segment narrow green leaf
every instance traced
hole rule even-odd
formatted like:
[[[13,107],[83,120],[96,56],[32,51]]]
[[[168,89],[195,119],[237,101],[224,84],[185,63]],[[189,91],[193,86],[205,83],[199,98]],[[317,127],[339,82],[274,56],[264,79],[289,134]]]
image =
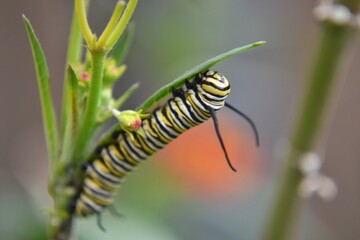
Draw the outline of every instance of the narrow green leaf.
[[[116,43],[120,37],[122,35],[132,16],[136,7],[138,0],[129,0],[127,5],[125,9],[123,14],[118,23],[114,29],[112,33],[109,37],[104,47],[108,49],[111,49]]]
[[[86,4],[84,0],[75,0],[75,12],[78,19],[79,24],[82,31],[83,36],[89,48],[92,49],[96,47],[95,45],[96,41],[95,36],[92,32],[88,23],[87,16],[87,11]]]
[[[111,57],[116,61],[116,65],[118,66],[122,64],[131,46],[135,30],[135,25],[132,23],[130,23],[126,29],[123,34],[115,45],[111,51]]]
[[[71,103],[72,107],[71,108],[73,124],[72,135],[75,136],[76,136],[78,127],[78,123],[79,111],[78,106],[79,102],[78,91],[78,80],[76,74],[74,70],[70,65],[69,67],[69,75],[70,73],[69,79],[71,80],[69,80],[71,87]]]
[[[66,63],[71,65],[78,64],[80,61],[82,53],[84,46],[82,45],[83,41],[82,33],[80,27],[76,13],[75,9],[74,9],[71,26],[67,55]],[[68,98],[69,92],[66,90],[68,89],[66,85],[67,83],[67,79],[65,79],[64,82],[63,98],[61,118],[61,124],[60,141],[63,142],[64,134],[65,136],[65,131],[69,117],[67,116],[66,107],[67,103],[65,102]],[[89,1],[85,0],[85,7],[87,12],[89,5]],[[67,78],[67,68],[64,76]]]
[[[79,116],[78,109],[78,80],[75,72],[71,65],[68,65],[66,73],[66,78],[65,85],[67,94],[65,99],[63,109],[64,107],[64,113],[66,113],[67,119],[64,126],[64,135],[62,139],[61,148],[61,158],[60,156],[61,161],[70,161],[72,153],[74,140],[78,129],[78,114]]]
[[[24,23],[27,31],[34,58],[35,66],[39,89],[41,105],[44,124],[45,134],[48,150],[49,156],[52,162],[57,161],[58,153],[58,136],[56,119],[56,115],[51,94],[49,74],[47,65],[45,57],[42,49],[38,39],[35,34],[33,29],[28,19],[24,15],[23,17]]]
[[[139,86],[140,84],[138,83],[136,83],[134,84],[127,89],[119,99],[118,98],[114,104],[114,108],[118,109],[119,108],[123,105],[123,104],[134,92]]]
[[[177,88],[183,85],[187,79],[191,79],[193,77],[197,74],[204,71],[204,70],[208,69],[217,64],[235,55],[265,44],[265,41],[260,41],[251,44],[236,48],[224,53],[210,59],[202,63],[187,71],[179,77],[170,83],[164,86],[147,99],[144,103],[140,105],[137,109],[142,109],[147,112],[148,110],[159,102],[169,94],[170,94],[173,88]]]
[[[76,13],[75,9],[74,9],[71,26],[71,28],[68,47],[67,54],[67,64],[77,64],[80,60],[83,47],[82,45],[83,39],[83,38],[80,26]],[[86,13],[88,9],[88,1],[85,1],[85,9]]]
[[[110,36],[114,29],[121,16],[121,15],[126,4],[125,2],[121,0],[122,1],[118,1],[111,17],[108,23],[100,37],[97,43],[98,48],[101,48],[106,42],[109,36]]]

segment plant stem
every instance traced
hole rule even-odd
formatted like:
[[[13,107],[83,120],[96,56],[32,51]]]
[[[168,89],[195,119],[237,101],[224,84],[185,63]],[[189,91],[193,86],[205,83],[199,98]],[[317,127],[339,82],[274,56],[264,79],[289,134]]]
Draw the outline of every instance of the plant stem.
[[[51,220],[49,226],[49,233],[50,239],[63,240],[68,240],[71,232],[73,217],[70,212],[70,203],[73,198],[77,188],[76,182],[80,176],[78,165],[83,159],[84,154],[89,144],[96,129],[95,123],[100,97],[104,67],[104,60],[107,52],[103,51],[91,51],[92,61],[92,77],[88,99],[76,141],[73,155],[65,158],[64,161],[58,163],[51,175],[51,186],[55,189],[52,189],[52,194],[54,201],[54,209],[51,216]],[[74,171],[69,174],[69,164],[73,166]],[[75,78],[75,74],[73,73],[68,77]],[[67,131],[73,131],[70,127]],[[74,114],[67,114],[70,116]]]
[[[359,7],[359,3],[360,1],[358,0],[339,0],[337,1],[340,5],[341,4],[345,6],[350,9],[352,13],[356,12]]]
[[[341,57],[347,44],[351,32],[349,27],[335,25],[331,23],[325,23],[324,26],[319,51],[316,57],[314,66],[309,79],[305,96],[293,134],[290,143],[291,149],[286,157],[279,189],[266,230],[264,239],[271,240],[282,240],[288,238],[294,221],[298,200],[298,187],[303,177],[298,168],[299,159],[302,154],[312,150],[321,130],[326,112],[327,107],[329,106],[331,93],[336,84],[335,83],[336,72],[341,62]]]
[[[78,134],[78,137],[76,142],[74,155],[76,164],[83,160],[86,149],[91,141],[92,136],[96,122],[96,112],[97,114],[100,98],[100,94],[102,86],[103,75],[104,67],[104,62],[107,51],[91,51],[92,61],[92,76],[90,88],[85,110],[80,127]]]

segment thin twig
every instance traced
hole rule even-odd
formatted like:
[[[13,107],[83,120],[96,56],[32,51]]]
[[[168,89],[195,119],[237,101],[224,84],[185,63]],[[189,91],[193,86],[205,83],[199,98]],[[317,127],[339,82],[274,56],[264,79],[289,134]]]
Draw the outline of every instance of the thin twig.
[[[301,154],[312,150],[318,138],[325,119],[326,110],[329,106],[331,93],[336,85],[335,83],[337,71],[341,63],[342,56],[351,36],[351,28],[345,25],[343,26],[328,22],[323,24],[322,38],[320,42],[320,47],[316,56],[314,67],[311,72],[303,103],[299,113],[298,120],[295,126],[291,142],[291,148],[284,162],[284,166],[279,188],[263,240],[282,240],[288,238],[295,218],[298,200],[298,187],[303,177],[297,167]],[[350,2],[357,5],[360,1],[342,1],[345,2]]]

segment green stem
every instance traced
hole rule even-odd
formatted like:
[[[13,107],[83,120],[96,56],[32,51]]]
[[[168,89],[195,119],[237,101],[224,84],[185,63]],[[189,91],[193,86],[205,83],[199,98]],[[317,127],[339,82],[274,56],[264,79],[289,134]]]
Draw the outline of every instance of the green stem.
[[[289,153],[286,157],[278,194],[275,200],[275,204],[268,223],[264,239],[271,240],[282,240],[288,237],[294,221],[298,200],[298,187],[303,177],[298,168],[299,159],[302,154],[312,150],[321,130],[326,112],[329,105],[331,93],[335,86],[335,81],[336,73],[349,37],[349,28],[345,26],[337,26],[327,22],[324,26],[322,37],[320,44],[320,48],[315,60],[315,64],[310,76],[305,96],[294,131],[291,141],[291,148]]]
[[[358,11],[359,5],[359,0],[338,0],[337,3],[340,4],[341,4],[345,6],[351,10],[351,12],[356,13],[357,9]]]
[[[75,169],[75,174],[69,174],[68,169],[68,162],[70,158],[72,166],[80,163],[83,159],[84,154],[95,131],[96,131],[95,120],[100,98],[100,93],[102,82],[104,67],[104,60],[107,52],[91,51],[92,61],[92,79],[88,98],[81,124],[75,144],[74,152],[71,158],[68,152],[64,153],[64,159],[56,165],[56,168],[52,171],[51,176],[50,183],[52,195],[54,200],[54,207],[49,226],[49,233],[50,239],[69,239],[72,226],[72,216],[69,212],[71,198],[72,200],[77,187],[75,184],[74,179],[79,177],[78,169]],[[69,71],[69,80],[68,84],[72,84],[71,88],[75,90],[77,87],[74,81],[76,77],[74,71]],[[71,100],[73,105],[77,101],[76,98],[75,92],[74,92]],[[77,110],[71,109],[75,112],[67,114],[76,118]],[[67,129],[68,133],[75,130],[69,127]],[[75,124],[76,120],[71,123]],[[73,91],[67,90],[71,93]]]
[[[104,67],[104,62],[107,51],[91,51],[92,61],[92,76],[90,88],[85,110],[80,127],[78,134],[78,137],[76,142],[74,156],[77,163],[83,160],[84,155],[87,148],[91,140],[96,122],[96,116],[100,100],[100,94],[102,86],[103,75]]]

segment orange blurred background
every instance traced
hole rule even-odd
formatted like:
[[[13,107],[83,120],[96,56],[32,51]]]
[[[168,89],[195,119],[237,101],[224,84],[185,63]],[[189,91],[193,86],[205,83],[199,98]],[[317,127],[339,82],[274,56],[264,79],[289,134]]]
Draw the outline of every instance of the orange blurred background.
[[[239,127],[241,119],[233,116],[236,119],[228,119],[230,114],[226,117],[219,117],[220,125],[220,130],[231,162],[237,170],[235,174],[227,164],[224,154],[215,133],[214,126],[211,120],[188,131],[183,134],[161,151],[155,155],[171,172],[183,184],[185,189],[189,190],[191,195],[202,195],[214,197],[219,197],[241,192],[246,192],[255,187],[262,172],[259,161],[259,149],[256,148],[254,137],[251,132],[247,132],[244,123],[244,128]],[[235,120],[239,120],[236,125]]]

